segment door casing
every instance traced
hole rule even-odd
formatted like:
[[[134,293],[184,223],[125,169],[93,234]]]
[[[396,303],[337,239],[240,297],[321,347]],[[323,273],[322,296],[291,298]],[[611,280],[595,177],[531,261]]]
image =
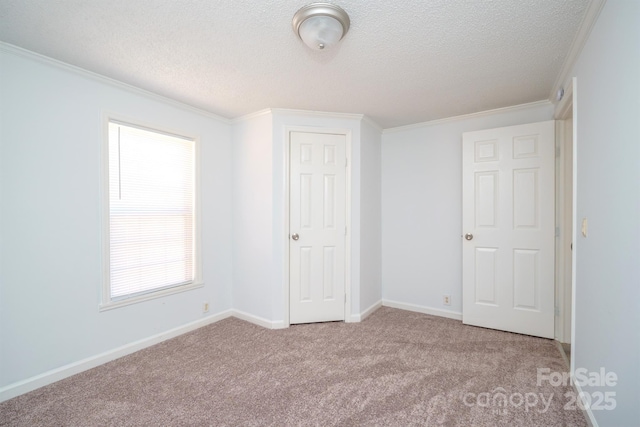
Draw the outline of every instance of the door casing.
[[[345,170],[346,186],[346,204],[345,217],[347,228],[345,239],[345,322],[350,322],[351,318],[351,237],[352,233],[351,208],[351,196],[352,134],[351,130],[342,128],[331,128],[296,126],[284,126],[285,142],[284,159],[285,171],[284,194],[283,255],[283,277],[284,311],[283,315],[284,327],[290,327],[290,206],[290,172],[291,132],[330,134],[345,135],[347,165]]]
[[[571,140],[564,140],[560,152],[560,170],[557,176],[558,185],[557,190],[561,198],[562,205],[557,206],[558,227],[560,232],[559,245],[573,244],[573,249],[568,257],[563,250],[556,250],[556,264],[557,274],[556,291],[560,297],[556,303],[559,309],[559,314],[556,319],[558,324],[556,339],[561,342],[571,342],[573,354],[575,350],[574,342],[575,334],[575,298],[576,244],[576,228],[577,220],[576,216],[577,184],[577,115],[576,106],[577,80],[574,76],[565,86],[565,92],[556,109],[555,118],[561,122],[561,126],[565,128],[567,119],[572,119]],[[568,189],[567,184],[568,177],[565,166],[569,154],[571,154],[571,167],[572,187]],[[575,371],[574,364],[575,356],[570,358],[571,372]],[[571,191],[571,204],[566,203],[569,191]],[[568,270],[573,271],[568,281],[567,279]],[[565,132],[562,128],[559,132],[564,136]]]

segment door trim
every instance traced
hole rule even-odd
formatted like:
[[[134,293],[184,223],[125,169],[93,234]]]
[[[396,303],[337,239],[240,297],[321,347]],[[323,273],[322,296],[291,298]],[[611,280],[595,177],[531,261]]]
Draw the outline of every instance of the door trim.
[[[347,225],[347,232],[345,238],[345,296],[344,321],[349,322],[351,318],[351,240],[352,231],[351,210],[351,177],[352,155],[352,130],[341,128],[331,128],[296,126],[284,126],[285,143],[284,156],[284,192],[283,255],[283,277],[284,311],[283,316],[285,328],[290,326],[290,251],[289,247],[290,207],[290,167],[291,133],[295,132],[329,134],[345,135],[345,150],[347,162],[345,171],[346,185],[345,194],[346,198],[345,221]]]
[[[554,116],[557,124],[556,141],[558,150],[556,176],[556,226],[559,231],[556,248],[556,334],[555,339],[563,343],[570,342],[573,347],[575,303],[575,257],[576,249],[575,245],[576,209],[576,165],[576,119],[574,100],[576,81],[575,76],[566,87],[563,99],[559,102]],[[567,204],[567,185],[566,158],[570,151],[572,155],[572,180],[571,197],[573,201],[572,205]],[[567,119],[572,119],[573,123],[571,136],[572,140],[568,140],[565,130]],[[567,256],[564,250],[567,244],[573,244],[571,255]],[[572,273],[570,281],[565,280],[567,269],[571,269]],[[566,222],[566,213],[570,213],[571,220]],[[567,324],[571,325],[567,331]]]

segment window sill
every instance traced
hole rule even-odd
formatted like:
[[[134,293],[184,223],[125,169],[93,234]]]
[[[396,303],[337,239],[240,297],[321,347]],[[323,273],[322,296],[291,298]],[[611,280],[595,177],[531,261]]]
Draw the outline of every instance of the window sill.
[[[129,298],[103,303],[99,305],[99,311],[102,312],[138,303],[158,298],[183,292],[203,287],[204,283],[198,282],[174,287],[153,292]]]

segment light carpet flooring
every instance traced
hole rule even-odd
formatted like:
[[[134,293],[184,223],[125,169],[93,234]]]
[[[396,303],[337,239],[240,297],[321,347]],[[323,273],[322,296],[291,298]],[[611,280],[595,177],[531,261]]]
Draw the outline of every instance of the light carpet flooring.
[[[552,373],[566,370],[563,360],[553,341],[464,325],[459,321],[383,307],[361,323],[325,323],[293,326],[282,330],[268,330],[234,318],[226,319],[10,400],[0,404],[0,426],[404,426],[587,426],[582,413],[568,404],[569,387],[553,387],[547,381],[537,384],[537,368],[549,368]]]

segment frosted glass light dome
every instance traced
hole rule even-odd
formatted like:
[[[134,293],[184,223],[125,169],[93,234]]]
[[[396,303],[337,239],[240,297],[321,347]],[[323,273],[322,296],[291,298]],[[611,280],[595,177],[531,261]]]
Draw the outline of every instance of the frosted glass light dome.
[[[332,17],[324,16],[314,16],[307,19],[300,25],[299,32],[299,36],[306,45],[313,49],[322,49],[330,47],[336,44],[343,37],[343,28],[341,23]]]
[[[303,42],[312,49],[316,50],[320,50],[328,48],[338,43],[348,31],[350,24],[350,20],[346,12],[338,6],[327,3],[314,3],[303,7],[297,11],[293,18],[293,29]]]

